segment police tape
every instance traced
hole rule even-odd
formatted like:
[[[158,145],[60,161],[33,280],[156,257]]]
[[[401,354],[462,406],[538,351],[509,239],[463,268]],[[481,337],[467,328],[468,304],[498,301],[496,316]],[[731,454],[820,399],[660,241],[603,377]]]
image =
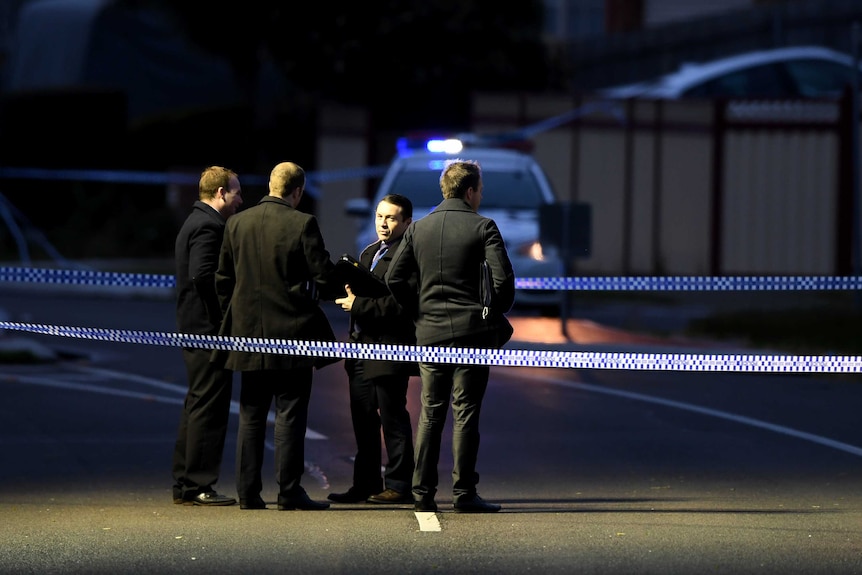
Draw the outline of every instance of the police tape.
[[[27,179],[53,181],[72,181],[116,183],[121,184],[178,185],[192,186],[196,188],[199,182],[200,174],[184,172],[164,172],[112,170],[62,169],[0,167],[0,179]],[[387,165],[373,166],[306,172],[307,183],[306,190],[320,200],[321,194],[315,189],[317,185],[339,181],[382,177],[388,167]],[[268,176],[248,175],[241,174],[243,184],[263,186],[268,185]]]
[[[52,181],[60,180],[83,181],[127,184],[176,185],[198,186],[200,174],[187,172],[163,172],[116,170],[55,169],[4,167],[0,166],[0,179],[32,179]],[[389,166],[379,165],[356,168],[348,168],[306,172],[306,180],[316,183],[326,183],[345,180],[381,177]],[[242,175],[243,183],[258,185],[267,185],[269,176]]]
[[[672,371],[721,371],[787,373],[862,373],[862,356],[804,356],[782,355],[645,353],[464,348],[431,346],[373,344],[196,335],[175,333],[48,325],[0,321],[0,328],[55,336],[123,343],[200,348],[242,352],[308,356],[335,359],[358,359],[515,367]]]
[[[862,289],[862,276],[618,276],[582,276],[578,277],[532,277],[516,278],[516,288],[526,290],[593,291],[806,291],[857,290]],[[52,269],[21,267],[0,267],[0,281],[99,286],[163,288],[175,288],[174,275],[114,272],[74,269]]]
[[[175,287],[175,279],[174,275],[118,272],[105,272],[93,270],[69,269],[55,269],[16,267],[0,267],[0,281],[11,282],[54,284],[84,286],[120,287],[128,288],[133,287],[143,287],[171,289]]]
[[[520,289],[529,289],[582,291],[807,291],[852,290],[862,289],[862,276],[659,276],[639,276],[597,277],[586,276],[582,277],[538,278],[516,278],[516,287]]]
[[[691,354],[460,348],[369,344],[189,335],[185,334],[89,328],[8,322],[0,322],[0,328],[42,334],[104,341],[308,356],[332,358],[474,364],[496,366],[637,370],[770,372],[787,373],[857,373],[862,371],[862,356],[801,356],[770,354]],[[516,285],[519,289],[712,291],[721,290],[854,290],[862,287],[862,278],[854,276],[751,276],[729,277],[681,276],[658,277],[636,277],[517,278]],[[171,289],[175,287],[175,276],[164,274],[128,273],[73,269],[48,269],[17,267],[0,267],[0,281],[106,287]]]

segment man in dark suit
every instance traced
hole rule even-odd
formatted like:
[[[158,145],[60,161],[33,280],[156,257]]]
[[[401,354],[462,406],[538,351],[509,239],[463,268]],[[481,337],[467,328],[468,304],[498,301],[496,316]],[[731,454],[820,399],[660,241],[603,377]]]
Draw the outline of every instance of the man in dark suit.
[[[176,316],[177,329],[182,334],[217,335],[222,316],[215,288],[215,274],[226,222],[242,203],[241,186],[236,173],[224,167],[212,166],[204,169],[199,181],[199,197],[176,237],[175,250],[177,307]],[[214,488],[219,476],[228,423],[232,388],[232,372],[210,364],[210,350],[186,347],[182,351],[187,372],[188,386],[173,455],[173,501],[190,505],[230,505],[237,501],[233,498],[218,494]]]
[[[327,341],[336,341],[331,325],[318,304],[317,289],[333,300],[336,292],[329,280],[334,268],[315,217],[296,209],[304,192],[305,171],[295,163],[283,162],[274,167],[269,178],[269,193],[256,205],[231,218],[226,229],[216,274],[216,288],[224,315],[220,336]],[[264,509],[261,472],[270,406],[275,402],[275,460],[279,510],[316,510],[329,508],[329,503],[312,501],[300,483],[304,468],[304,447],[313,369],[337,361],[309,356],[232,350],[215,356],[224,358],[226,368],[241,372],[240,409],[237,454],[237,488],[241,509]]]
[[[411,418],[406,407],[409,376],[418,374],[416,363],[407,362],[357,359],[344,361],[348,375],[352,423],[357,446],[354,464],[352,485],[345,493],[331,493],[328,498],[337,503],[356,503],[363,502],[389,504],[412,503],[411,487],[414,459]],[[350,341],[368,344],[415,344],[415,330],[412,317],[407,315],[391,294],[380,297],[369,297],[373,294],[355,293],[346,285],[347,296],[335,300],[350,316]],[[382,198],[376,208],[375,218],[378,240],[364,249],[358,260],[380,278],[385,276],[390,260],[412,218],[413,205],[406,196],[391,194]],[[381,480],[382,453],[380,437],[382,429],[388,459]]]
[[[495,222],[477,214],[483,192],[481,168],[476,161],[454,160],[445,167],[440,179],[443,200],[432,212],[409,225],[390,265],[387,280],[394,296],[405,307],[415,306],[417,345],[475,348],[499,348],[512,336],[512,329],[505,315],[514,303],[515,277],[502,237]],[[476,470],[480,436],[479,421],[482,403],[489,377],[489,366],[419,362],[422,383],[421,408],[416,435],[416,453],[412,489],[415,510],[429,512],[438,510],[434,500],[438,483],[438,465],[443,431],[450,402],[453,414],[453,503],[456,512],[484,513],[499,511],[501,506],[484,501],[477,493],[478,474]],[[410,278],[417,271],[419,275],[418,297],[410,285]]]

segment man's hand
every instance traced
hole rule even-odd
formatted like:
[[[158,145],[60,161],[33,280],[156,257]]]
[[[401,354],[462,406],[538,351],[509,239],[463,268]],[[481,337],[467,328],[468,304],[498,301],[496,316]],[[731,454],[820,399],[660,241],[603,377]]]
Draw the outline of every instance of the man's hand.
[[[340,305],[344,311],[351,311],[355,296],[352,292],[348,283],[345,288],[347,295],[346,297],[340,298],[335,299],[335,303]]]

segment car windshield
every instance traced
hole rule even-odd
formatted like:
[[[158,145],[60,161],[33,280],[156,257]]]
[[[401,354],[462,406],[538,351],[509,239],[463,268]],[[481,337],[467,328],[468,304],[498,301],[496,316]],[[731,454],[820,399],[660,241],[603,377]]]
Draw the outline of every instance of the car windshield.
[[[800,95],[807,97],[840,97],[843,91],[853,80],[851,67],[837,63],[812,60],[800,60],[786,62],[786,69],[797,86],[797,90]]]
[[[482,209],[510,209],[514,210],[527,209],[537,209],[545,203],[535,178],[527,172],[498,172],[483,170],[483,188]],[[427,170],[428,171],[404,171],[398,174],[389,192],[405,195],[418,207],[434,207],[443,200],[439,183],[440,172]]]
[[[684,97],[763,97],[778,98],[791,97],[795,95],[795,90],[788,83],[781,67],[775,64],[769,64],[725,74],[714,79],[695,86],[683,92]]]

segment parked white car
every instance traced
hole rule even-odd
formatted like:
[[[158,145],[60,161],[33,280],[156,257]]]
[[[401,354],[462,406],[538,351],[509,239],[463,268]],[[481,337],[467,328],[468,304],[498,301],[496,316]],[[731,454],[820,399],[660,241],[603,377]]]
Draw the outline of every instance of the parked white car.
[[[374,226],[374,209],[382,197],[390,193],[398,193],[411,199],[414,207],[414,220],[423,217],[442,201],[439,178],[446,161],[456,158],[477,160],[482,166],[484,192],[479,213],[496,221],[506,244],[516,277],[560,277],[565,270],[558,251],[554,246],[541,245],[539,231],[540,206],[556,203],[556,198],[545,172],[530,154],[512,149],[496,147],[484,143],[470,147],[468,137],[445,139],[416,139],[402,138],[398,143],[398,151],[388,168],[371,202],[364,198],[350,200],[346,206],[346,214],[362,218],[355,244],[355,254],[359,253],[377,238]],[[517,289],[516,305],[557,307],[561,300],[562,292],[554,290]]]
[[[851,55],[820,46],[797,46],[748,52],[703,63],[685,63],[676,71],[651,80],[598,90],[601,95],[612,98],[642,98],[665,99],[698,98],[798,98],[803,99],[839,97],[848,84],[852,82],[853,59]]]

